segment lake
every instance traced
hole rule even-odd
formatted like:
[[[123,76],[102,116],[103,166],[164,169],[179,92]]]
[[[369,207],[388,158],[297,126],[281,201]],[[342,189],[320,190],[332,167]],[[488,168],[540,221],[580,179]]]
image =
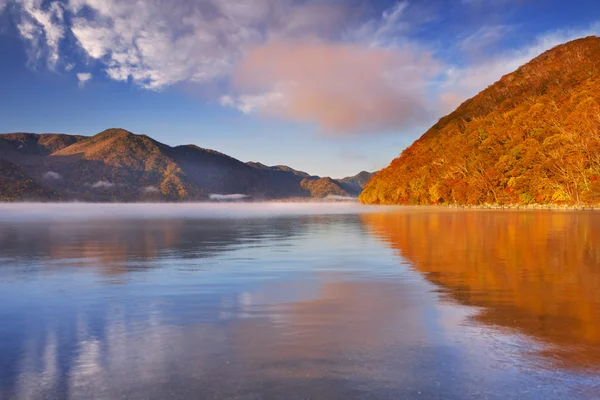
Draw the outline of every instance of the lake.
[[[600,399],[600,212],[450,210],[441,208],[366,207],[355,204],[245,204],[95,205],[77,203],[61,205],[0,204],[0,399],[156,399],[179,398],[218,399]]]

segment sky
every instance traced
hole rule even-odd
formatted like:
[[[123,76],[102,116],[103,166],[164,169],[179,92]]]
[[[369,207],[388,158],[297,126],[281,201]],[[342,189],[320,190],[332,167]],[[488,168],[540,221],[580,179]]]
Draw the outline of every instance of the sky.
[[[370,0],[0,0],[0,132],[62,133],[92,135],[114,126],[150,136],[168,145],[191,144],[214,149],[244,161],[258,161],[268,165],[284,164],[314,175],[340,177],[383,168],[432,125],[470,97],[543,52],[563,42],[600,33],[600,2],[596,0]]]

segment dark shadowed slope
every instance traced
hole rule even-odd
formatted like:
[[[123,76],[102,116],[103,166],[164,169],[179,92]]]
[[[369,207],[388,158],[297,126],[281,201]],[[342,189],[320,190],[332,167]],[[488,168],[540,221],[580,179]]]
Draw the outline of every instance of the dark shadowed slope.
[[[360,197],[362,203],[389,204],[479,204],[486,203],[505,204],[552,203],[559,204],[600,203],[600,39],[595,36],[570,42],[548,51],[462,104],[457,110],[442,119],[368,183]]]
[[[352,195],[357,196],[361,193],[365,186],[374,175],[375,174],[365,171],[361,171],[360,173],[354,176],[344,178],[336,180],[339,185],[348,193]]]
[[[86,138],[85,136],[60,134],[56,134],[12,133],[0,134],[0,139],[4,140],[23,155],[34,155],[45,156],[65,148]]]
[[[4,160],[0,160],[0,201],[38,201],[61,200],[59,194],[53,190],[36,182],[27,174],[23,168],[8,161]]]

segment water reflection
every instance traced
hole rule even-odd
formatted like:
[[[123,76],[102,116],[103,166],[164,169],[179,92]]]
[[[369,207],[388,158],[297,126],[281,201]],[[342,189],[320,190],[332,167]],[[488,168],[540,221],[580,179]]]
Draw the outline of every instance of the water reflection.
[[[106,274],[123,274],[139,268],[151,268],[160,266],[157,262],[171,257],[181,260],[195,260],[213,257],[217,254],[242,246],[261,245],[267,242],[271,246],[302,231],[308,224],[317,225],[323,222],[322,216],[296,218],[258,219],[209,220],[167,219],[98,220],[66,222],[43,221],[38,223],[26,222],[0,223],[0,266],[15,266],[22,262],[29,264],[34,260],[47,267],[90,267]]]
[[[262,398],[435,398],[454,399],[495,397],[522,399],[591,398],[600,381],[568,370],[539,370],[536,356],[527,351],[537,346],[525,337],[488,328],[494,303],[485,292],[495,290],[493,284],[470,290],[467,284],[443,283],[455,275],[448,264],[458,265],[458,276],[467,275],[469,256],[480,269],[496,269],[496,252],[478,256],[478,246],[489,247],[488,238],[470,243],[457,225],[487,232],[502,243],[502,232],[512,224],[505,221],[470,222],[470,214],[425,216],[402,211],[377,215],[305,215],[274,218],[93,220],[60,222],[3,222],[0,230],[0,399],[229,398],[255,399]],[[446,288],[464,304],[483,306],[489,311],[477,318],[487,323],[464,324],[473,311],[470,307],[441,302],[435,286],[422,278],[423,271],[435,284]],[[599,283],[593,271],[598,254],[587,257],[589,274],[582,290]],[[445,224],[459,245],[427,246],[427,240],[440,243]],[[597,335],[585,341],[575,334],[566,343],[593,349]],[[594,250],[594,236],[584,240],[571,231],[571,242]],[[521,275],[546,280],[549,273],[529,269]],[[516,295],[499,285],[496,290],[508,299]],[[583,231],[594,234],[593,226],[579,221]],[[539,338],[545,336],[519,327],[525,334]],[[490,273],[489,279],[512,280]],[[598,322],[591,313],[585,323]],[[516,305],[506,299],[508,311]],[[542,223],[541,230],[554,231]],[[514,326],[495,321],[493,325]],[[521,312],[524,320],[532,313]]]
[[[549,345],[543,353],[559,365],[571,368],[585,368],[600,369],[600,215],[596,213],[490,212],[421,212],[363,215],[362,220],[369,229],[394,248],[418,270],[460,303],[483,307],[476,318],[479,322],[512,329],[542,340]]]

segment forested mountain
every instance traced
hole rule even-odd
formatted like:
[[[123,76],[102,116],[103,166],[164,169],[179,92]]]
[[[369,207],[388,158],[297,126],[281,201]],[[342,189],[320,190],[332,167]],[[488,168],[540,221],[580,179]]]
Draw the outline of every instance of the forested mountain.
[[[256,200],[295,197],[325,197],[329,195],[351,196],[334,180],[310,175],[285,166],[268,167],[259,163],[245,163],[221,153],[191,145],[170,147],[144,135],[137,135],[122,129],[109,129],[91,137],[56,134],[40,134],[16,133],[0,135],[0,201],[29,200],[132,201],[196,201],[208,199],[210,194],[245,194]]]
[[[565,204],[600,203],[600,38],[589,37],[570,42],[551,49],[462,104],[451,114],[443,118],[368,183],[359,198],[363,203],[386,204],[478,204],[486,203],[505,204]]]
[[[335,180],[341,186],[343,190],[350,194],[358,196],[362,191],[365,186],[368,182],[375,174],[365,171],[361,171],[357,175]]]
[[[322,178],[318,176],[309,174],[305,172],[296,170],[285,165],[267,166],[261,163],[255,162],[248,162],[247,164],[255,168],[265,171],[270,171],[275,177],[278,173],[285,172],[290,173],[304,179],[301,182],[301,186],[310,192],[312,197],[325,197],[329,195],[347,196],[354,197],[359,195],[368,181],[375,174],[364,171],[362,171],[357,175],[339,179],[334,179],[327,177]]]

